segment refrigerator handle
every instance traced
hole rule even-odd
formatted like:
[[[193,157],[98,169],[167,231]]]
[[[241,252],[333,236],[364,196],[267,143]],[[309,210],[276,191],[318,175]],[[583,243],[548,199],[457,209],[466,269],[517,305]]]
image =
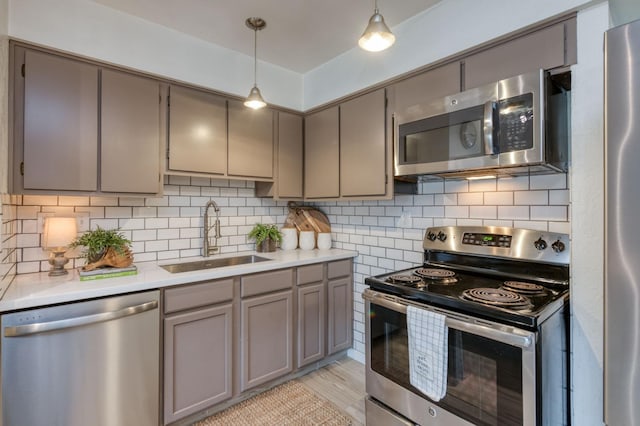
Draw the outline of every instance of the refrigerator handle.
[[[158,308],[158,301],[151,301],[145,303],[128,307],[115,311],[103,312],[101,313],[46,322],[4,327],[4,337],[17,337],[30,335],[53,331],[109,321],[138,314]]]

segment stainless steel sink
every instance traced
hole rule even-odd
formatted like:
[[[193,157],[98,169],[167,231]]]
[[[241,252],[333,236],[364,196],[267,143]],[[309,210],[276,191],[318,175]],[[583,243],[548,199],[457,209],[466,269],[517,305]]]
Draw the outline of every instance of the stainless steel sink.
[[[198,261],[163,265],[159,265],[164,269],[171,273],[177,273],[194,271],[198,270],[248,264],[271,260],[271,259],[266,258],[254,255],[243,255],[234,257],[209,259]]]

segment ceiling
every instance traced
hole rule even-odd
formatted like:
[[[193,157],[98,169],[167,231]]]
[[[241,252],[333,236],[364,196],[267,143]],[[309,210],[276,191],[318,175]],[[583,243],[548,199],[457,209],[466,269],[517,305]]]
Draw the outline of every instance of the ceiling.
[[[97,3],[221,46],[253,56],[253,32],[244,25],[246,18],[254,16],[263,18],[267,23],[267,27],[258,33],[258,59],[300,73],[304,73],[355,47],[374,9],[374,0],[155,0],[92,0]],[[378,7],[388,25],[392,27],[431,7],[441,0],[378,0]]]

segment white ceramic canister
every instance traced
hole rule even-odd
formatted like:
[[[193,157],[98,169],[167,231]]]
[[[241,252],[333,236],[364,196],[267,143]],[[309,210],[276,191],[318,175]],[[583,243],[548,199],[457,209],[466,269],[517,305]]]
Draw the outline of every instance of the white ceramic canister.
[[[303,250],[313,250],[315,247],[315,231],[301,231],[299,235],[299,247]]]
[[[281,248],[283,250],[293,250],[297,248],[298,244],[298,237],[296,228],[282,228],[281,231],[282,235]]]
[[[332,246],[331,233],[318,233],[317,238],[317,245],[318,249],[322,250],[326,250],[331,249]]]

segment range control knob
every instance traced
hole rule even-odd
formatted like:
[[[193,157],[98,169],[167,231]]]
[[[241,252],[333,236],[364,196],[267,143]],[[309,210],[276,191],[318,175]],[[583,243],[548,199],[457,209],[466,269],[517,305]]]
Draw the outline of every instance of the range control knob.
[[[547,242],[540,237],[534,243],[535,248],[540,251],[546,249],[547,247]]]
[[[447,235],[444,232],[440,231],[437,236],[438,240],[441,240],[439,241],[443,242],[447,239]]]
[[[565,245],[562,241],[558,240],[556,240],[556,241],[552,243],[551,248],[552,248],[554,252],[559,253],[565,250]]]
[[[428,240],[433,241],[435,241],[436,237],[436,234],[430,231],[429,231],[426,236]]]

